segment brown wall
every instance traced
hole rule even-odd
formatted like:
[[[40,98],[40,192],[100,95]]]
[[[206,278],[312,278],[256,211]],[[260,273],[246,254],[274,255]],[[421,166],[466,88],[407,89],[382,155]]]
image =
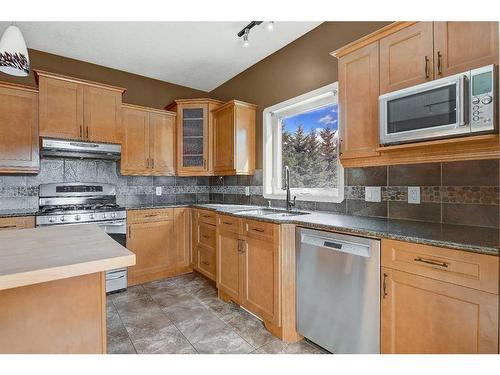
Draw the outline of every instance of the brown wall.
[[[258,105],[257,122],[257,140],[256,144],[257,160],[257,167],[262,168],[262,111],[267,107],[331,83],[337,81],[337,60],[329,55],[330,52],[344,45],[376,30],[384,26],[390,22],[325,22],[305,35],[264,59],[210,92],[211,97],[222,100],[237,99],[250,102]]]
[[[183,98],[205,97],[209,95],[206,92],[149,78],[142,76],[81,61],[30,49],[29,53],[31,69],[38,69],[69,76],[108,84],[126,88],[127,89],[122,100],[126,103],[141,105],[156,108],[162,108],[176,99]],[[32,86],[36,86],[33,70],[28,77],[14,77],[0,72],[0,81],[12,82]]]

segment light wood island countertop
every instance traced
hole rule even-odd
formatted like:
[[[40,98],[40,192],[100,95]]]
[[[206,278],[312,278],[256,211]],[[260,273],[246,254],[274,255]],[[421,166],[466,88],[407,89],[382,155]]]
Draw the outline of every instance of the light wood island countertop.
[[[135,265],[135,255],[115,241],[94,224],[58,227],[54,226],[41,228],[6,231],[0,232],[0,290],[2,290],[95,273],[117,268]]]

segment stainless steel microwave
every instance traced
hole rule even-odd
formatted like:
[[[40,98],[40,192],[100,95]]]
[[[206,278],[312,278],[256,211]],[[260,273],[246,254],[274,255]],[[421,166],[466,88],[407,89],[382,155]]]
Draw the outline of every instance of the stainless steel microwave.
[[[414,142],[424,140],[470,135],[481,133],[488,133],[497,131],[497,67],[492,65],[487,66],[382,95],[379,98],[379,109],[380,143],[383,145]]]

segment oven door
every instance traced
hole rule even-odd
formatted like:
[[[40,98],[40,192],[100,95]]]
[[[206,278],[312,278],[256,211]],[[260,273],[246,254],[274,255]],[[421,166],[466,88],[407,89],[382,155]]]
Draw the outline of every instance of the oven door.
[[[112,238],[126,248],[126,220],[118,220],[116,221],[100,222],[95,223],[106,233]]]
[[[463,73],[382,95],[379,99],[379,107],[380,143],[384,145],[447,137],[470,133],[470,125],[468,119],[468,109],[469,105],[468,92],[469,73]]]

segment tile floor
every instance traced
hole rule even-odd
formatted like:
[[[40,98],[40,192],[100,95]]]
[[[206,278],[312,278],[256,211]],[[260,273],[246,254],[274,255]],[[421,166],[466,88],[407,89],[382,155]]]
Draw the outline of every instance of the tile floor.
[[[213,283],[195,272],[177,277],[169,278],[133,287],[124,292],[109,295],[107,299],[108,353],[175,353],[179,354],[212,353],[235,353],[239,354],[254,353],[269,354],[273,353],[286,354],[318,354],[326,352],[306,341],[290,344],[285,343],[270,334],[258,319],[232,303],[225,303],[217,298],[217,291]]]

